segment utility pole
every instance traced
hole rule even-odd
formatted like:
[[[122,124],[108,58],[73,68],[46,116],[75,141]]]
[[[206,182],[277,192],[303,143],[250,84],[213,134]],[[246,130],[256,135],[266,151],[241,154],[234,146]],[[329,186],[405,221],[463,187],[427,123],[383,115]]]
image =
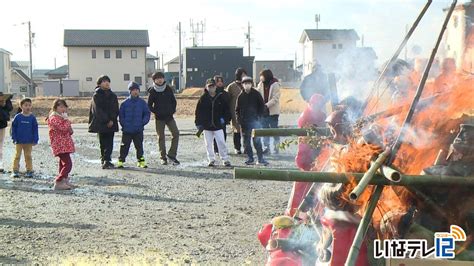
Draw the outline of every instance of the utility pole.
[[[320,14],[316,14],[315,16],[316,28],[317,30],[319,25],[320,19]]]
[[[178,92],[181,92],[182,84],[182,66],[181,45],[181,23],[180,21],[178,26],[179,36],[179,46],[178,44],[179,50],[178,56],[179,58],[179,76],[178,83],[179,81],[178,88]]]
[[[31,28],[31,22],[29,21],[21,24],[28,24],[28,36],[29,50],[30,76],[29,92],[29,96],[35,96],[34,87],[33,76],[32,57],[32,44],[34,36],[34,33],[32,33]]]
[[[248,44],[248,56],[252,55],[251,54],[251,35],[250,28],[251,30],[250,22],[248,22],[248,26],[247,30],[246,37]]]

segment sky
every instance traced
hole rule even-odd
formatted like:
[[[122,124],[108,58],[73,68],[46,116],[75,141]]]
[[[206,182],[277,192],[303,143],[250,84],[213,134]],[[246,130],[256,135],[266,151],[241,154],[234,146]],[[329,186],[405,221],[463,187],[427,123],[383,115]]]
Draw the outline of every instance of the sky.
[[[56,58],[56,67],[67,64],[67,50],[63,45],[64,29],[145,29],[149,31],[150,42],[149,53],[163,55],[165,62],[178,55],[178,34],[177,25],[181,21],[183,33],[183,46],[192,46],[190,21],[205,21],[204,46],[244,46],[244,55],[248,55],[245,35],[249,21],[251,26],[251,54],[258,60],[295,60],[301,62],[301,45],[299,39],[304,29],[316,28],[315,14],[320,14],[319,29],[355,29],[360,36],[364,35],[364,45],[373,47],[377,54],[380,63],[388,59],[394,52],[403,38],[407,25],[411,25],[426,2],[422,0],[300,0],[245,0],[157,1],[135,0],[131,2],[103,0],[60,1],[40,0],[2,1],[2,14],[0,18],[0,47],[13,53],[12,60],[28,60],[28,35],[27,26],[20,23],[31,20],[32,30],[35,34],[33,50],[33,69],[53,69]],[[450,0],[434,0],[425,16],[408,44],[408,56],[412,55],[413,47],[419,46],[422,55],[428,55],[432,48],[444,18],[443,8],[449,7]]]

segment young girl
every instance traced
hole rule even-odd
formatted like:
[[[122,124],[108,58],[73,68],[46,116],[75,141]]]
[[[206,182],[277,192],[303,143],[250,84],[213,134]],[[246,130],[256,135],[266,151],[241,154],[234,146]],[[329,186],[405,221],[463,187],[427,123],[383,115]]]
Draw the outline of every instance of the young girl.
[[[33,177],[32,151],[32,147],[37,144],[39,139],[38,132],[38,124],[35,116],[31,113],[32,107],[32,101],[28,97],[20,101],[20,107],[16,116],[14,117],[11,128],[11,134],[13,141],[16,146],[16,153],[14,159],[12,172],[12,177],[17,178],[19,177],[19,164],[22,152],[24,152],[26,167],[27,171],[25,177],[29,178]]]
[[[70,122],[67,117],[67,109],[68,107],[66,101],[61,99],[56,99],[53,104],[52,109],[48,118],[49,135],[52,151],[55,157],[59,157],[59,172],[55,179],[53,190],[68,190],[74,187],[69,181],[69,174],[72,168],[72,163],[70,154],[75,152],[74,143],[72,137],[73,131]]]

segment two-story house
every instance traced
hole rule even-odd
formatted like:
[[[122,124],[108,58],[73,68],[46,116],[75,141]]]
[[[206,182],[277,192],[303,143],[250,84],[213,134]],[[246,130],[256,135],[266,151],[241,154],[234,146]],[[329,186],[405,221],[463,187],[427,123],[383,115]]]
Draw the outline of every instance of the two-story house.
[[[351,29],[305,29],[302,34],[299,41],[302,45],[303,69],[303,76],[309,75],[312,71],[313,67],[317,64],[321,66],[327,71],[331,72],[337,67],[335,60],[338,56],[346,51],[356,48],[356,44],[359,39],[359,37],[355,30]]]
[[[12,54],[8,51],[1,48],[0,49],[0,92],[6,93],[11,91],[10,90],[12,85],[11,76],[11,62],[10,58]]]
[[[68,57],[69,79],[79,80],[79,95],[84,96],[93,94],[96,84],[97,77],[103,74],[108,75],[111,80],[111,86],[114,91],[120,94],[125,94],[129,92],[127,86],[130,81],[134,81],[145,86],[147,78],[146,63],[146,51],[149,46],[149,38],[147,30],[64,30],[64,45],[68,50]]]

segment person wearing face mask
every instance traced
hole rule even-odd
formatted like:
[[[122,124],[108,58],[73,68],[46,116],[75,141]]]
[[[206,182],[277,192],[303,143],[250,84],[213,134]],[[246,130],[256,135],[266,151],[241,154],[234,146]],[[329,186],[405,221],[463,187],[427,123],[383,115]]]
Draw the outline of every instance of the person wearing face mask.
[[[264,99],[265,106],[265,110],[264,115],[262,119],[262,128],[278,128],[278,123],[280,111],[280,85],[277,79],[273,75],[272,71],[268,69],[265,69],[260,72],[260,82],[258,85],[257,89],[260,93]],[[263,139],[264,145],[264,154],[270,153],[270,137],[266,137]],[[279,137],[274,137],[274,153],[278,154],[279,150]]]
[[[241,127],[241,133],[244,140],[244,152],[247,156],[246,165],[251,165],[255,163],[251,141],[253,142],[253,145],[257,152],[257,164],[266,166],[268,163],[263,157],[263,152],[260,138],[252,137],[252,130],[254,129],[261,128],[261,123],[260,121],[263,114],[265,105],[263,98],[259,92],[253,88],[253,82],[251,77],[244,77],[242,80],[242,85],[244,89],[237,99],[236,110],[235,109],[237,120]]]
[[[230,98],[230,102],[229,105],[232,116],[233,140],[235,152],[237,154],[242,154],[241,149],[242,144],[241,143],[241,129],[236,117],[235,112],[236,103],[239,96],[243,89],[241,82],[243,77],[247,76],[246,70],[242,68],[237,68],[235,72],[235,79],[232,83],[227,86],[226,90],[229,94]]]
[[[214,79],[207,79],[204,93],[200,98],[197,104],[195,112],[195,124],[198,130],[204,132],[204,139],[207,150],[208,164],[209,167],[214,167],[216,164],[215,155],[213,147],[214,140],[216,141],[220,157],[223,161],[223,165],[227,167],[231,166],[224,137],[224,128],[231,118],[230,110],[227,102],[222,93],[217,92],[216,83]]]

